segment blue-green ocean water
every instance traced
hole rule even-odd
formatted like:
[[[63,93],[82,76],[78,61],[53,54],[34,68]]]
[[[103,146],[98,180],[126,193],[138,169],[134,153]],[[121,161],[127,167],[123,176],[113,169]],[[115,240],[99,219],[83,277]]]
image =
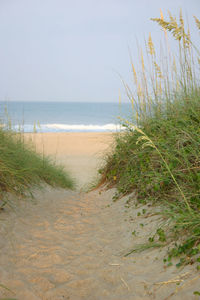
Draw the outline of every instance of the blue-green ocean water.
[[[127,103],[120,104],[116,103],[106,103],[68,102],[14,102],[8,101],[6,102],[0,102],[0,117],[2,122],[6,123],[6,118],[11,120],[12,127],[15,131],[19,129],[25,132],[33,132],[35,129],[38,132],[93,132],[114,131],[119,128],[119,117],[130,119],[131,111],[131,105]],[[5,114],[5,106],[8,113]]]

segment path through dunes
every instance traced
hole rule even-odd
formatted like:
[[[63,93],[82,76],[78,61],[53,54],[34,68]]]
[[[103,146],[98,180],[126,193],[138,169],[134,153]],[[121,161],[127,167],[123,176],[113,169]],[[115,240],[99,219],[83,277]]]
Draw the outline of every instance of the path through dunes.
[[[7,207],[5,211],[0,212],[0,219],[1,223],[0,230],[0,299],[9,298],[21,300],[99,300],[182,299],[198,299],[193,295],[193,291],[200,291],[200,277],[194,266],[188,266],[181,270],[173,266],[169,268],[164,268],[163,259],[166,249],[151,249],[125,257],[123,256],[138,244],[146,242],[148,235],[154,232],[157,225],[162,221],[158,215],[152,214],[156,209],[146,206],[135,208],[124,208],[128,197],[125,197],[114,203],[111,199],[115,190],[98,190],[88,193],[58,190],[47,188],[42,192],[40,191],[35,194],[35,201],[22,201],[13,203],[14,209]],[[88,160],[83,159],[81,172],[77,172],[80,186],[88,180]],[[150,216],[137,214],[145,208]],[[89,155],[95,159],[94,153],[90,153]],[[84,156],[80,148],[80,155]],[[58,159],[62,155],[58,153]],[[94,163],[94,173],[96,168]],[[136,235],[131,234],[136,231]]]
[[[153,216],[146,219],[142,217],[137,217],[137,213],[140,209],[126,212],[124,208],[125,199],[113,203],[111,199],[113,191],[102,192],[100,196],[98,191],[88,194],[64,191],[46,190],[44,194],[38,193],[37,198],[38,204],[28,203],[17,208],[15,212],[9,211],[1,213],[1,230],[0,282],[12,291],[9,291],[0,286],[0,298],[8,297],[23,300],[61,300],[65,299],[76,300],[83,299],[88,300],[153,299],[166,299],[180,287],[180,291],[168,299],[196,299],[192,292],[199,289],[199,274],[195,271],[193,266],[189,266],[181,271],[175,267],[165,269],[162,260],[164,253],[157,249],[148,250],[142,253],[136,253],[125,258],[124,256],[134,245],[144,241],[150,230],[154,228],[158,221],[158,216]],[[134,230],[138,231],[135,238],[131,234]],[[161,282],[171,280],[172,283],[161,284]],[[177,286],[177,281],[184,285]],[[139,225],[143,222],[145,229]]]

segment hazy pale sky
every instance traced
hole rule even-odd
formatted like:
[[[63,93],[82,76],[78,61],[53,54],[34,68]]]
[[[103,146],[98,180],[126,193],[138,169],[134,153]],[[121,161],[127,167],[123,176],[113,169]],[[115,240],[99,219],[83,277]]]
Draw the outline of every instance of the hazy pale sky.
[[[159,26],[149,19],[153,17],[159,17],[161,8],[165,17],[169,9],[173,15],[178,15],[181,7],[184,15],[188,15],[191,27],[193,27],[192,15],[200,16],[200,0],[70,0],[0,0],[0,100],[43,101],[99,101],[118,102],[118,92],[122,87],[119,77],[115,71],[119,72],[125,80],[131,79],[129,52],[128,48],[130,48],[134,60],[137,56],[137,48],[136,37],[140,45],[151,31],[153,40],[159,40],[161,35]]]

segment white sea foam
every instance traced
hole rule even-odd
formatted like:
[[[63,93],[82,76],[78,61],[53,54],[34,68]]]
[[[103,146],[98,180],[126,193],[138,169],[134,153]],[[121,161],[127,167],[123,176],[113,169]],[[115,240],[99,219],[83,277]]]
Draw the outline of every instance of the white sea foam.
[[[83,131],[97,131],[101,130],[105,131],[109,130],[114,131],[121,128],[119,127],[121,126],[114,124],[96,125],[91,124],[87,125],[82,124],[78,125],[60,124],[45,124],[44,126],[48,128],[56,129],[67,130],[67,131],[70,130],[76,131],[74,130]]]
[[[36,125],[34,129],[34,125],[26,124],[24,124],[22,128],[24,132],[33,132],[35,128],[37,132],[95,132],[118,131],[122,129],[122,126],[119,124],[108,123],[110,124],[101,125],[85,124],[73,124],[75,125],[67,124],[44,124]],[[19,129],[19,126],[14,126],[14,129],[17,130]]]

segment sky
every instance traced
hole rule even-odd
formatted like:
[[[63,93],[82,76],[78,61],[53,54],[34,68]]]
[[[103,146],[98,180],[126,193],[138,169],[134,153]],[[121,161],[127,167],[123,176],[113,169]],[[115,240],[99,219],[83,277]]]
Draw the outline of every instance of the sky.
[[[129,83],[131,76],[129,50],[135,62],[138,52],[137,43],[142,46],[150,31],[154,42],[160,41],[161,31],[157,24],[149,19],[160,16],[160,8],[166,17],[168,9],[174,15],[178,16],[180,7],[192,26],[194,23],[192,19],[193,15],[200,17],[200,0],[87,0],[0,0],[0,101],[8,100],[19,101],[58,101],[81,102],[119,102],[119,90],[123,89],[119,74]]]

